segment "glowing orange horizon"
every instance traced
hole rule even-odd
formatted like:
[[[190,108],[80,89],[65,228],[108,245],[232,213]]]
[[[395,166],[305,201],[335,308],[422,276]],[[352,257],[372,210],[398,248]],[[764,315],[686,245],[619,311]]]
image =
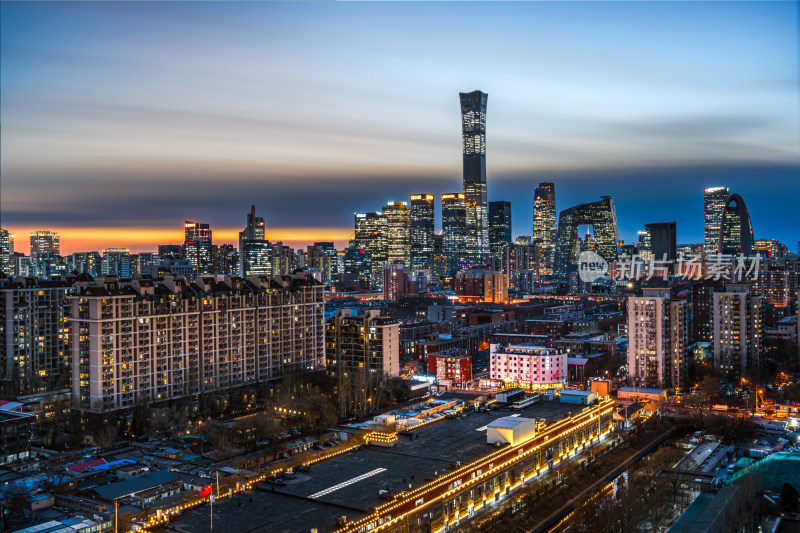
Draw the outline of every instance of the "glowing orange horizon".
[[[29,234],[35,231],[45,229],[59,233],[61,255],[68,255],[75,252],[96,251],[116,247],[127,247],[132,253],[145,252],[156,252],[158,244],[183,244],[185,233],[181,230],[145,227],[103,228],[69,227],[7,227],[8,232],[14,235],[15,251],[29,253]],[[344,248],[353,236],[353,228],[319,227],[287,228],[275,228],[267,227],[266,238],[273,242],[281,241],[286,245],[296,248],[322,241],[334,241],[336,248]],[[242,228],[212,228],[214,244],[234,244],[238,249],[238,235]]]

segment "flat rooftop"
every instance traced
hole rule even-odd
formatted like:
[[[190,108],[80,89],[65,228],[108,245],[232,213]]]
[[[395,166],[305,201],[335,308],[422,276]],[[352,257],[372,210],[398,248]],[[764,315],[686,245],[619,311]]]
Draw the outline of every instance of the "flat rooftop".
[[[459,463],[464,464],[475,460],[497,449],[486,443],[486,428],[492,421],[512,415],[553,422],[580,410],[580,406],[550,402],[539,402],[518,411],[498,409],[485,413],[473,413],[467,416],[440,420],[412,432],[413,437],[399,436],[399,441],[393,449],[371,446],[312,465],[307,473],[298,472],[282,486],[274,486],[275,492],[254,491],[249,494],[215,502],[214,508],[216,533],[243,533],[261,531],[281,533],[307,532],[316,527],[320,533],[329,533],[335,530],[334,519],[346,515],[349,522],[364,517],[368,509],[387,502],[379,497],[378,490],[389,490],[393,495],[409,488],[410,482],[415,488]],[[173,530],[189,533],[206,530],[209,520],[209,506],[203,506],[184,513],[172,525]]]

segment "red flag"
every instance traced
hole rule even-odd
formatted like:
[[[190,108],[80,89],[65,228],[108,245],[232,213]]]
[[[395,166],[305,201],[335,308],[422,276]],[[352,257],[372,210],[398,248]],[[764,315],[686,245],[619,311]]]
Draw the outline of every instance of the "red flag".
[[[212,492],[212,484],[209,484],[209,485],[205,487],[200,491],[199,496],[202,498],[209,496]]]

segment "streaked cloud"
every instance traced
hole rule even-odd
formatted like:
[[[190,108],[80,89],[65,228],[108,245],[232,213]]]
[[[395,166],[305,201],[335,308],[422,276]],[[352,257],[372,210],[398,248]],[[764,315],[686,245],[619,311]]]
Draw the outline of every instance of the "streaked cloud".
[[[237,228],[249,203],[256,203],[272,224],[290,227],[349,226],[353,211],[379,210],[384,201],[407,198],[411,192],[449,192],[460,188],[460,130],[457,92],[479,89],[489,92],[488,141],[489,199],[526,198],[514,176],[545,177],[574,184],[573,175],[602,177],[605,194],[624,195],[644,169],[655,169],[652,177],[687,167],[721,168],[787,165],[800,163],[800,117],[796,3],[459,3],[0,3],[3,145],[0,205],[3,225],[173,227],[186,217]],[[660,201],[676,203],[681,194],[666,188]],[[514,233],[528,233],[522,215]],[[780,220],[773,227],[789,236]],[[786,191],[797,202],[800,191]],[[700,173],[695,188],[705,186]]]

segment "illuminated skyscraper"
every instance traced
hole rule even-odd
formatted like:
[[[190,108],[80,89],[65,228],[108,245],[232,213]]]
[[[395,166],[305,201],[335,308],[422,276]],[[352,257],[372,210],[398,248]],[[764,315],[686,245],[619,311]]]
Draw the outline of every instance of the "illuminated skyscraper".
[[[499,258],[504,245],[511,242],[512,235],[511,216],[511,202],[505,201],[495,201],[489,203],[489,226],[490,252],[494,258]]]
[[[639,258],[646,263],[652,259],[652,253],[651,236],[649,232],[646,228],[645,231],[639,231],[638,234],[638,246],[637,246]]]
[[[13,274],[14,268],[12,257],[14,257],[14,235],[3,229],[0,229],[0,272],[9,275]]]
[[[704,209],[705,231],[705,250],[706,256],[716,254],[719,250],[719,243],[722,215],[725,208],[725,204],[729,196],[729,189],[726,187],[714,187],[704,189]]]
[[[104,275],[113,275],[121,278],[128,279],[132,277],[132,264],[129,249],[125,248],[112,248],[103,250],[103,254],[101,262],[101,273]]]
[[[387,263],[392,263],[395,261],[402,261],[406,265],[410,265],[411,233],[411,226],[410,207],[407,202],[389,202],[383,208],[383,214],[386,218],[386,222],[388,242],[388,250]]]
[[[199,275],[211,274],[213,268],[213,260],[211,248],[212,244],[212,232],[208,224],[193,222],[195,221],[185,221],[184,228],[185,228],[184,257],[197,266]]]
[[[466,251],[472,261],[479,262],[489,251],[486,168],[486,110],[488,95],[480,91],[474,91],[469,93],[460,93],[462,128],[463,174],[463,189],[465,197],[467,238]]]
[[[85,273],[90,275],[96,277],[102,274],[102,259],[99,253],[95,251],[89,252],[76,252],[67,258],[67,272],[70,273],[76,272],[79,274]]]
[[[410,254],[411,266],[413,270],[428,268],[434,247],[433,239],[434,235],[434,196],[430,194],[414,194],[410,198],[411,249]]]
[[[537,244],[541,252],[546,258],[546,265],[548,269],[552,269],[553,255],[553,245],[555,241],[557,232],[557,220],[554,184],[550,182],[541,182],[534,192],[532,236],[533,242]]]
[[[375,212],[368,213],[355,213],[354,218],[355,235],[352,243],[356,248],[364,250],[370,262],[369,283],[374,288],[381,288],[383,281],[383,265],[387,263],[388,252],[387,219],[383,214]]]
[[[468,267],[467,262],[466,235],[467,233],[465,195],[461,193],[448,193],[442,195],[442,218],[443,240],[443,251],[447,264],[446,275],[451,278],[457,273],[460,264],[464,268]]]
[[[33,256],[37,253],[42,252],[52,253],[58,255],[60,254],[60,249],[59,234],[55,232],[38,230],[30,234],[30,255]]]
[[[749,257],[752,253],[754,240],[752,224],[744,200],[737,194],[732,194],[725,202],[720,224],[719,240],[721,253],[735,255],[743,254]]]
[[[560,276],[566,276],[569,265],[578,258],[578,227],[584,225],[592,225],[595,244],[594,251],[609,263],[618,259],[619,251],[619,234],[614,199],[609,196],[603,196],[600,201],[574,206],[561,212],[559,220],[554,256],[554,273]]]
[[[272,275],[272,245],[265,238],[265,227],[264,218],[255,216],[255,206],[251,204],[251,210],[247,217],[246,227],[239,234],[239,276],[246,278],[253,275]]]

